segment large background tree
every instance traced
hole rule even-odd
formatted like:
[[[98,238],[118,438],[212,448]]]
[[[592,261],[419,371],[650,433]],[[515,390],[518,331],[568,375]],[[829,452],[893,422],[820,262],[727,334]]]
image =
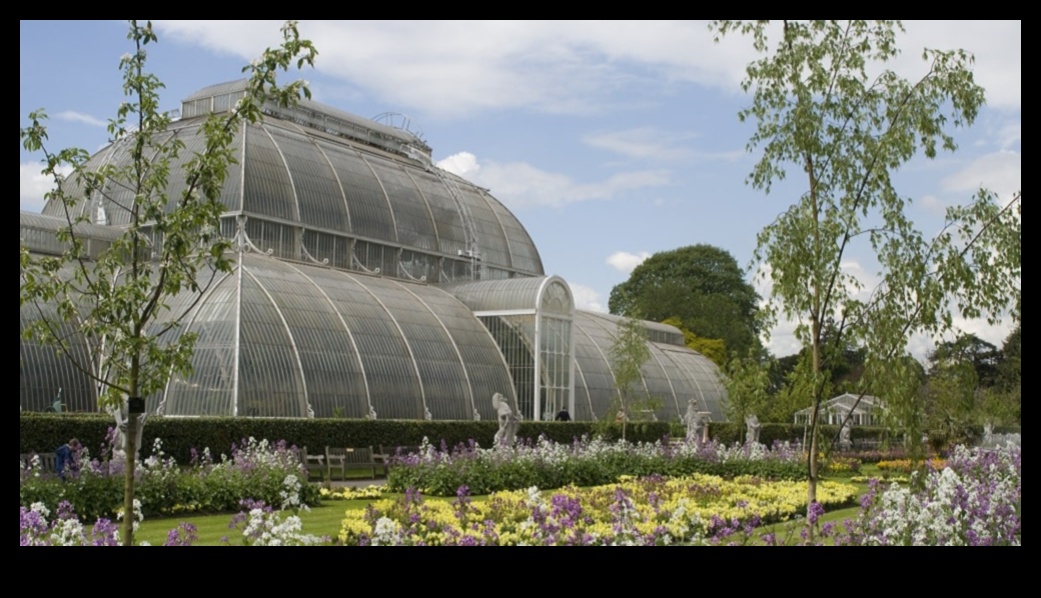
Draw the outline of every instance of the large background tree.
[[[772,285],[770,311],[797,323],[796,335],[810,351],[808,367],[802,370],[813,404],[808,462],[810,504],[816,499],[819,409],[829,385],[829,365],[845,341],[866,349],[862,390],[881,397],[915,442],[921,414],[919,384],[907,360],[907,339],[917,333],[939,335],[951,329],[956,316],[996,318],[1013,303],[1020,285],[1020,195],[1004,203],[982,190],[970,204],[948,208],[945,229],[928,239],[908,217],[906,208],[912,200],[898,192],[890,175],[918,154],[933,158],[939,150],[955,150],[951,127],[971,124],[984,101],[984,90],[973,81],[970,56],[963,51],[923,51],[927,72],[920,80],[906,80],[885,66],[898,55],[896,34],[903,29],[896,21],[855,21],[767,22],[715,21],[711,26],[719,37],[737,33],[749,36],[762,57],[748,64],[743,87],[752,94],[752,105],[739,113],[740,119],[756,122],[747,148],[760,156],[747,182],[767,192],[792,169],[801,175],[787,209],[760,233],[755,256]],[[868,290],[842,266],[853,251],[870,256],[877,265],[878,287]],[[827,343],[824,333],[827,322],[835,321],[835,333]]]
[[[271,100],[284,104],[296,102],[301,94],[310,95],[302,80],[280,87],[275,84],[276,72],[313,63],[316,52],[309,41],[300,38],[294,21],[283,26],[283,45],[269,50],[242,71],[249,73],[249,87],[232,111],[211,115],[201,130],[202,140],[193,140],[196,154],[186,164],[184,173],[171,174],[171,165],[180,152],[188,151],[186,141],[169,133],[170,117],[159,110],[162,82],[146,70],[147,46],[158,41],[151,25],[130,21],[128,36],[132,50],[120,59],[125,99],[108,126],[111,142],[126,144],[131,149],[129,162],[88,167],[89,152],[76,148],[53,151],[47,146],[46,114],[41,110],[30,115],[31,125],[19,131],[24,149],[44,154],[43,174],[53,179],[57,187],[46,198],[64,209],[64,225],[56,234],[69,248],[59,257],[37,256],[20,246],[20,304],[35,306],[38,317],[22,331],[26,336],[55,346],[57,351],[98,384],[100,408],[122,412],[126,423],[123,543],[133,544],[134,478],[138,432],[144,399],[165,385],[172,374],[188,374],[196,335],[179,330],[189,310],[171,310],[171,297],[190,292],[198,302],[217,272],[229,272],[232,263],[225,253],[231,242],[220,237],[219,217],[225,209],[220,197],[235,149],[230,145],[240,124],[261,120],[263,104]],[[98,254],[90,254],[80,232],[90,216],[81,216],[77,204],[102,198],[111,208],[129,211],[130,223],[108,249]],[[91,349],[87,361],[80,361],[73,345],[84,338]],[[74,340],[62,334],[65,322],[75,322],[82,337]],[[119,203],[113,190],[130,190],[131,203]]]
[[[700,244],[654,254],[634,269],[627,281],[615,286],[610,293],[609,308],[612,314],[659,322],[675,317],[681,324],[681,328],[701,338],[722,340],[727,354],[747,355],[750,350],[759,351],[757,311],[759,296],[744,277],[744,273],[730,253],[720,248],[705,244]]]
[[[954,340],[940,343],[928,358],[929,370],[925,396],[925,420],[929,427],[930,437],[938,443],[958,442],[973,439],[981,425],[1017,423],[1020,417],[1020,396],[1018,388],[1018,346],[1020,329],[1018,325],[1006,341],[1004,351],[972,334],[963,334]],[[1015,363],[1005,364],[1010,357]]]
[[[1009,423],[1021,424],[1021,305],[1017,304],[1014,314],[1017,322],[1016,326],[1003,343],[1001,363],[999,370],[998,394],[996,398],[1007,411]]]

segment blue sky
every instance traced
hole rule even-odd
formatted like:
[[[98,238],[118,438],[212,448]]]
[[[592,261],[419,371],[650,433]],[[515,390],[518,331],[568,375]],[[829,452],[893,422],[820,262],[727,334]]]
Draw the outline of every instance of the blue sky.
[[[487,188],[516,213],[539,247],[547,273],[562,275],[571,285],[580,307],[606,312],[609,294],[646,255],[703,242],[729,250],[743,267],[751,261],[757,232],[787,207],[799,187],[785,184],[766,196],[744,184],[756,156],[744,150],[753,125],[739,123],[736,114],[750,100],[739,88],[745,65],[754,55],[749,43],[736,37],[715,45],[705,22],[303,22],[299,31],[320,50],[315,68],[299,75],[309,81],[315,100],[370,118],[389,111],[408,114],[443,166]],[[1021,187],[1021,23],[1017,21],[910,21],[898,41],[904,55],[892,67],[907,77],[924,74],[920,50],[964,48],[976,56],[976,80],[987,89],[987,104],[972,128],[956,131],[959,152],[910,162],[895,177],[902,194],[914,200],[907,212],[927,235],[939,231],[944,207],[969,200],[981,184],[1008,198]],[[125,23],[110,21],[22,21],[20,25],[20,127],[32,109],[47,109],[51,148],[75,146],[95,151],[107,142],[106,123],[122,99],[118,58],[130,50]],[[241,78],[241,66],[280,41],[278,21],[155,21],[159,42],[149,53],[151,70],[166,84],[163,109],[179,108],[180,100],[206,85]],[[20,209],[39,211],[47,184],[39,176],[39,157],[20,151]],[[963,320],[960,327],[1000,346],[1010,326]],[[797,351],[790,322],[780,323],[768,346],[779,356]],[[869,255],[852,254],[844,266],[870,286],[874,278]],[[916,338],[909,345],[919,357],[932,346],[932,339]]]

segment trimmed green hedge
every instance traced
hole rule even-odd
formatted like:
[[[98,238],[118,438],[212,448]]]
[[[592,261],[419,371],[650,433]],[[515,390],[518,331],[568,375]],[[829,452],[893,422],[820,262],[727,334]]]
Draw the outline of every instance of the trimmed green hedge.
[[[320,450],[327,446],[358,447],[371,445],[375,448],[419,445],[425,436],[438,445],[443,439],[450,447],[474,439],[481,447],[491,447],[498,424],[494,421],[450,421],[315,419],[202,417],[191,418],[153,416],[148,418],[144,435],[146,456],[155,437],[162,438],[165,451],[180,463],[188,463],[191,448],[209,447],[216,457],[230,450],[231,445],[251,436],[275,441],[283,439],[292,444]],[[72,437],[79,438],[92,453],[96,453],[113,421],[109,416],[101,414],[24,413],[20,414],[20,453],[49,453]],[[518,434],[520,438],[536,438],[541,434],[556,442],[569,443],[574,439],[604,431],[605,427],[594,422],[543,422],[521,421]],[[654,442],[671,433],[674,437],[683,437],[683,427],[663,422],[631,422],[627,427],[627,439],[634,442]],[[759,440],[769,447],[776,441],[803,441],[804,425],[764,423]],[[722,443],[733,444],[742,440],[745,432],[744,424],[714,422],[709,425],[710,437]],[[871,440],[882,441],[893,438],[884,428],[855,426],[851,432],[852,441]],[[822,438],[828,441],[838,435],[838,426],[822,426]],[[620,438],[620,425],[606,427],[607,440]],[[977,433],[982,438],[982,426]]]
[[[147,419],[143,437],[145,446],[141,456],[148,456],[154,438],[162,438],[164,451],[182,465],[190,461],[190,449],[210,448],[215,458],[230,451],[231,445],[249,437],[274,441],[280,440],[319,451],[326,446],[352,447],[373,446],[393,447],[419,445],[426,436],[434,445],[444,441],[449,447],[474,439],[481,447],[491,447],[498,424],[494,421],[447,421],[316,419],[202,417],[194,418],[152,416]],[[75,436],[95,455],[109,429],[114,425],[112,418],[101,414],[55,414],[22,412],[20,416],[20,453],[48,453]],[[522,421],[518,433],[519,438],[538,438],[541,434],[556,442],[570,443],[574,438],[592,434],[595,422],[540,422]],[[670,433],[666,422],[638,422],[627,425],[627,440],[653,442]],[[620,426],[607,428],[609,440],[620,436]]]
[[[800,424],[774,423],[762,423],[759,441],[767,446],[772,446],[775,441],[788,442],[803,442],[807,426]],[[724,422],[710,424],[710,438],[729,445],[743,441],[746,431],[746,425]],[[862,441],[876,441],[881,442],[892,438],[892,434],[882,427],[853,426],[850,436],[853,442]],[[822,442],[830,442],[839,435],[839,425],[821,425],[821,436]]]

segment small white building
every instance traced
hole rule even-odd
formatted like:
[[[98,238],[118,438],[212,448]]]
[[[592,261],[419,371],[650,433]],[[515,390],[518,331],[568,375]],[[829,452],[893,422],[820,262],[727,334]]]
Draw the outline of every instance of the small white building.
[[[820,414],[820,424],[825,425],[841,425],[852,411],[850,423],[855,426],[870,426],[880,424],[880,410],[884,408],[881,399],[875,396],[846,393],[822,402]],[[796,424],[808,425],[813,411],[812,406],[796,412],[793,419]]]

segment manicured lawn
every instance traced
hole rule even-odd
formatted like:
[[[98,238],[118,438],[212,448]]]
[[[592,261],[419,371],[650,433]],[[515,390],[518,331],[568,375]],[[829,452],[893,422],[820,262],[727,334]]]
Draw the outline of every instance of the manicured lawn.
[[[184,520],[197,526],[198,540],[193,544],[202,546],[223,545],[222,538],[227,537],[232,545],[241,544],[241,530],[229,529],[229,524],[234,514],[224,514],[147,520],[142,523],[135,537],[138,542],[145,541],[155,546],[164,544],[169,531]],[[369,504],[369,500],[328,500],[322,502],[321,506],[315,507],[308,512],[301,513],[301,518],[305,532],[318,536],[327,535],[334,540],[339,533],[344,512],[348,509],[363,509]]]

